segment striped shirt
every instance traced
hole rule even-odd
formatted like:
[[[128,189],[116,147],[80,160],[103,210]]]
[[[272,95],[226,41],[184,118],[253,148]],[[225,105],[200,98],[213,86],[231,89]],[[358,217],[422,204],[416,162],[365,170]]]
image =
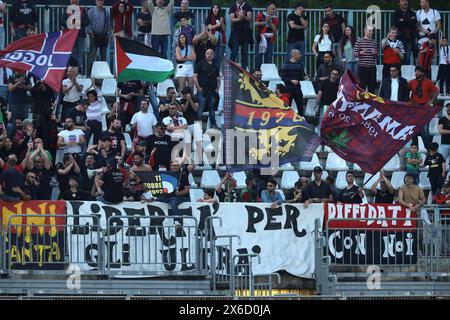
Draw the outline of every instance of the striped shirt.
[[[355,44],[353,53],[355,58],[359,58],[358,65],[364,67],[375,67],[378,56],[379,51],[377,42],[372,39],[359,38]],[[363,54],[359,53],[363,50],[366,52]],[[372,53],[372,49],[375,49],[375,54]]]

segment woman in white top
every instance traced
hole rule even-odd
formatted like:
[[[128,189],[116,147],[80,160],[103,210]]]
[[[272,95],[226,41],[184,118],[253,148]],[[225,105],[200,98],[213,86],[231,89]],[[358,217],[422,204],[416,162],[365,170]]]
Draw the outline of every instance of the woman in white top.
[[[177,62],[176,77],[179,83],[179,92],[182,92],[186,85],[186,81],[188,82],[188,86],[192,88],[194,87],[193,72],[194,70],[193,63],[196,59],[196,55],[192,46],[187,44],[186,36],[182,33],[179,37],[178,44],[176,48],[176,56]]]
[[[323,57],[326,53],[330,53],[335,54],[333,47],[333,43],[334,41],[331,33],[330,28],[328,23],[324,23],[321,28],[321,30],[319,34],[315,36],[313,45],[312,50],[315,56],[318,58],[317,67],[323,62]]]
[[[103,106],[100,99],[98,97],[96,90],[91,90],[87,92],[87,96],[89,103],[86,113],[87,125],[89,129],[86,134],[86,142],[88,146],[90,141],[91,135],[94,135],[94,139],[93,144],[97,146],[102,130],[102,110]]]

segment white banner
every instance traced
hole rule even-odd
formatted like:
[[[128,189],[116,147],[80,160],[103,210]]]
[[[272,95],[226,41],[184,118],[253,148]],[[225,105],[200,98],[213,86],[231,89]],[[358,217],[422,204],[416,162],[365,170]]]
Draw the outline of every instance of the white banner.
[[[286,205],[274,209],[270,209],[270,204],[236,203],[219,203],[214,205],[199,203],[184,203],[179,208],[184,208],[183,215],[195,217],[201,230],[205,227],[206,218],[212,216],[222,218],[222,227],[217,220],[213,222],[215,236],[239,235],[241,242],[233,238],[233,251],[230,255],[258,253],[262,262],[253,261],[253,270],[256,275],[284,270],[298,277],[312,278],[314,270],[314,223],[317,218],[321,227],[323,223],[324,209],[323,204],[310,205],[308,209],[304,209],[302,204]],[[107,230],[107,219],[112,216],[110,225],[115,226],[109,229],[110,248],[107,248],[103,240],[103,251],[110,261],[111,270],[123,272],[130,271],[175,272],[191,270],[195,267],[195,235],[195,221],[191,219],[183,219],[183,232],[175,232],[174,219],[165,219],[169,212],[167,204],[161,203],[144,204],[139,202],[126,202],[116,205],[108,205],[98,202],[89,202],[73,201],[67,203],[67,214],[74,217],[67,223],[78,225],[93,225],[93,219],[78,215],[95,215],[99,217],[100,229]],[[97,261],[99,245],[96,231],[87,234],[83,228],[74,228],[70,234],[70,254],[84,257],[85,261]],[[95,263],[91,264],[85,263],[80,266],[85,270],[90,270],[96,267]],[[227,244],[229,239],[217,239],[216,245]],[[150,222],[149,216],[161,216],[160,220]],[[152,225],[156,228],[143,228]],[[151,235],[148,230],[154,230]]]

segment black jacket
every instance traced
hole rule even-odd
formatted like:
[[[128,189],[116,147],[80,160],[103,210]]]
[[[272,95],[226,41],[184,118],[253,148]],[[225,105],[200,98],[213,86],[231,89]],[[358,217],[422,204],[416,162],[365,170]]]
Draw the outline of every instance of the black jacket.
[[[409,101],[410,91],[408,87],[408,83],[406,79],[402,77],[399,77],[398,102],[407,102]],[[379,96],[386,100],[390,100],[391,94],[391,79],[392,78],[388,77],[383,79],[381,84]]]

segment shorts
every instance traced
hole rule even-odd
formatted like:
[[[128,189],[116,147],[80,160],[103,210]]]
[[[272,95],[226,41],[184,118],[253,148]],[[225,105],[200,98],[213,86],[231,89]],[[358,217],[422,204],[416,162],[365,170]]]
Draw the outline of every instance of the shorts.
[[[182,77],[186,77],[189,78],[193,77],[193,64],[178,64],[176,70],[176,78]]]

